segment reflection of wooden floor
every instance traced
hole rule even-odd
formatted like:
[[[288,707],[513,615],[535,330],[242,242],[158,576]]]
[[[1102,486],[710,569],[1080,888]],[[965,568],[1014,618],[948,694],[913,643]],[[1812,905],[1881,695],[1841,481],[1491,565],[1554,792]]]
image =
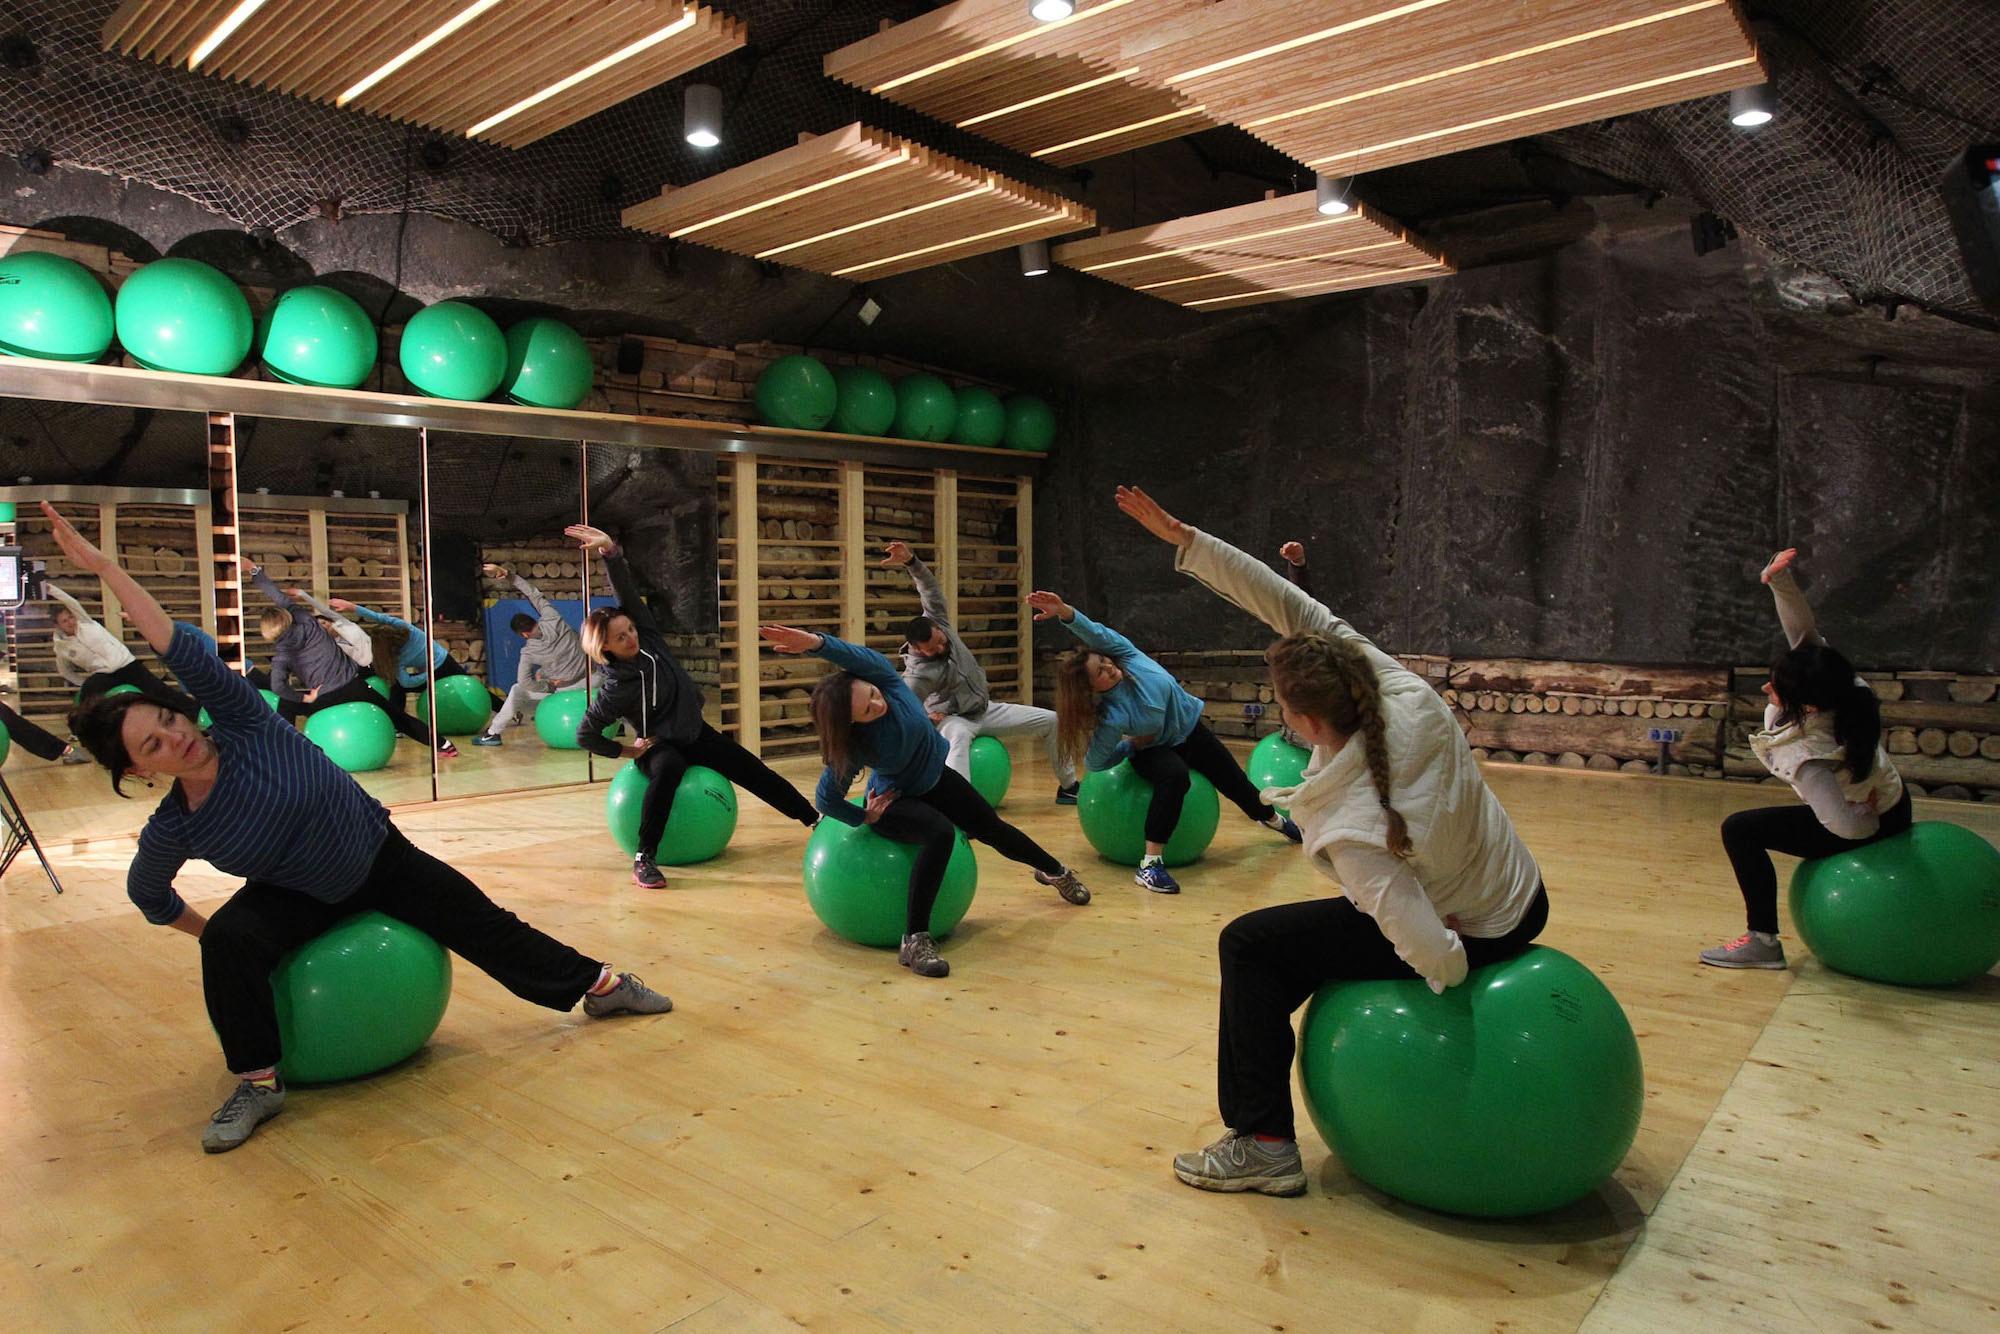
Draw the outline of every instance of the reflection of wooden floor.
[[[753,805],[722,860],[676,872],[667,892],[638,891],[603,830],[600,791],[582,789],[410,811],[401,824],[535,922],[641,972],[677,999],[671,1017],[603,1024],[528,1008],[467,967],[435,1044],[407,1066],[353,1086],[305,1092],[244,1151],[211,1160],[197,1152],[198,1127],[227,1087],[202,1010],[193,943],[145,925],[122,899],[123,847],[100,844],[62,858],[65,898],[17,869],[0,895],[1,1166],[17,1204],[0,1222],[0,1292],[21,1327],[381,1325],[762,1329],[797,1321],[830,1328],[1574,1329],[1597,1300],[1608,1328],[1688,1328],[1699,1315],[1804,1325],[1779,1289],[1819,1284],[1805,1310],[1834,1325],[1990,1319],[1992,1174],[1994,986],[1937,998],[1871,988],[1818,972],[1735,974],[1699,969],[1693,952],[1739,929],[1741,911],[1713,832],[1720,815],[1771,794],[1713,783],[1499,769],[1491,777],[1545,867],[1556,906],[1546,941],[1589,961],[1623,1001],[1641,1038],[1650,1088],[1639,1140],[1612,1187],[1562,1215],[1522,1223],[1464,1223],[1394,1204],[1355,1184],[1307,1130],[1308,1199],[1206,1197],[1172,1181],[1168,1157],[1213,1135],[1214,932],[1240,909],[1325,892],[1294,851],[1233,817],[1178,899],[1151,897],[1089,854],[1037,756],[1020,749],[1009,815],[1088,872],[1098,902],[1076,910],[983,850],[981,890],[943,982],[925,982],[819,928],[799,892],[800,831]],[[2000,819],[1955,804],[1923,810],[1997,833]],[[1721,1170],[1756,1177],[1744,1195],[1697,1189]],[[1653,1234],[1607,1292],[1608,1280],[1643,1225]],[[197,904],[229,887],[206,872],[189,880]],[[1696,1154],[1652,1224],[1645,1222],[1692,1148]]]

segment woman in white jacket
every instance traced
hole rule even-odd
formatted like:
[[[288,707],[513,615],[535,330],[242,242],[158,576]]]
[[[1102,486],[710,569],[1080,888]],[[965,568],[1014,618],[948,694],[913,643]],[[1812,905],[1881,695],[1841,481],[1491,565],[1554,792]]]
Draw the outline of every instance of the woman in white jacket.
[[[1422,977],[1436,993],[1464,980],[1470,968],[1515,956],[1528,947],[1546,924],[1548,908],[1539,868],[1481,775],[1449,708],[1435,690],[1287,579],[1241,551],[1176,520],[1141,490],[1120,487],[1118,506],[1178,549],[1174,565],[1285,636],[1265,654],[1284,720],[1314,750],[1300,785],[1263,794],[1298,823],[1311,866],[1342,886],[1346,896],[1261,909],[1236,918],[1220,935],[1219,1103],[1227,1134],[1204,1149],[1176,1155],[1174,1171],[1184,1183],[1207,1190],[1295,1195],[1306,1189],[1290,1098],[1291,1014],[1324,983],[1344,979]]]
[[[92,617],[74,597],[53,583],[45,583],[45,590],[59,605],[53,614],[54,630],[52,645],[59,671],[65,682],[80,689],[79,707],[121,685],[129,685],[162,704],[193,713],[197,707],[189,697],[167,685],[136,659],[135,654]]]

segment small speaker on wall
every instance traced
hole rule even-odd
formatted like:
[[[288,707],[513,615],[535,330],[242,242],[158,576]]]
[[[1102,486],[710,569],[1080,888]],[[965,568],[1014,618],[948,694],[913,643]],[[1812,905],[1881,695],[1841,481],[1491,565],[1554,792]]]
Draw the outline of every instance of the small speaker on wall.
[[[637,376],[643,367],[644,347],[638,340],[630,338],[620,339],[617,349],[615,368],[620,375]]]
[[[1973,143],[1947,168],[1941,190],[1974,292],[1987,308],[2000,313],[2000,142]]]

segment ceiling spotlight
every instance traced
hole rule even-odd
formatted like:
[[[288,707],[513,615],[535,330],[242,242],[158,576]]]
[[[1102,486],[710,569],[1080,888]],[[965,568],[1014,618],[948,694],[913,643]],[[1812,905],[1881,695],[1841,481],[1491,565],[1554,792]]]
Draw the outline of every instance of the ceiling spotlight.
[[[1058,21],[1070,17],[1075,8],[1074,0],[1030,0],[1029,8],[1031,16],[1037,21],[1046,23]]]
[[[1317,210],[1321,215],[1336,216],[1349,212],[1353,206],[1353,177],[1319,175],[1316,182]]]
[[[699,149],[710,149],[719,145],[722,122],[722,95],[719,87],[712,84],[693,84],[686,87],[684,98],[684,135],[687,143]]]
[[[1747,129],[1763,126],[1774,118],[1775,106],[1775,89],[1772,83],[1767,82],[1733,90],[1729,97],[1729,119],[1734,126]]]
[[[1049,242],[1045,239],[1038,239],[1018,244],[1017,249],[1022,274],[1029,277],[1045,275],[1049,272],[1051,264]]]

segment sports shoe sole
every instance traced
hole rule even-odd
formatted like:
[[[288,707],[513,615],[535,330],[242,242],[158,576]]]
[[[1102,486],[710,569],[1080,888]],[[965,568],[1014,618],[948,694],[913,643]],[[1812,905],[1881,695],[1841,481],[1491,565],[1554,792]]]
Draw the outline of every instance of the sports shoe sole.
[[[1170,895],[1180,893],[1180,889],[1177,883],[1170,887],[1162,887],[1153,885],[1142,877],[1135,875],[1134,880],[1135,884],[1154,893]]]
[[[1699,957],[1699,962],[1703,965],[1727,969],[1744,970],[1785,970],[1788,966],[1787,961],[1783,960],[1752,962],[1743,962],[1713,959],[1706,957]]]
[[[1296,1197],[1307,1193],[1307,1180],[1303,1173],[1282,1177],[1270,1177],[1210,1178],[1187,1172],[1177,1166],[1173,1169],[1178,1180],[1192,1187],[1216,1193],[1260,1193],[1280,1197]]]

